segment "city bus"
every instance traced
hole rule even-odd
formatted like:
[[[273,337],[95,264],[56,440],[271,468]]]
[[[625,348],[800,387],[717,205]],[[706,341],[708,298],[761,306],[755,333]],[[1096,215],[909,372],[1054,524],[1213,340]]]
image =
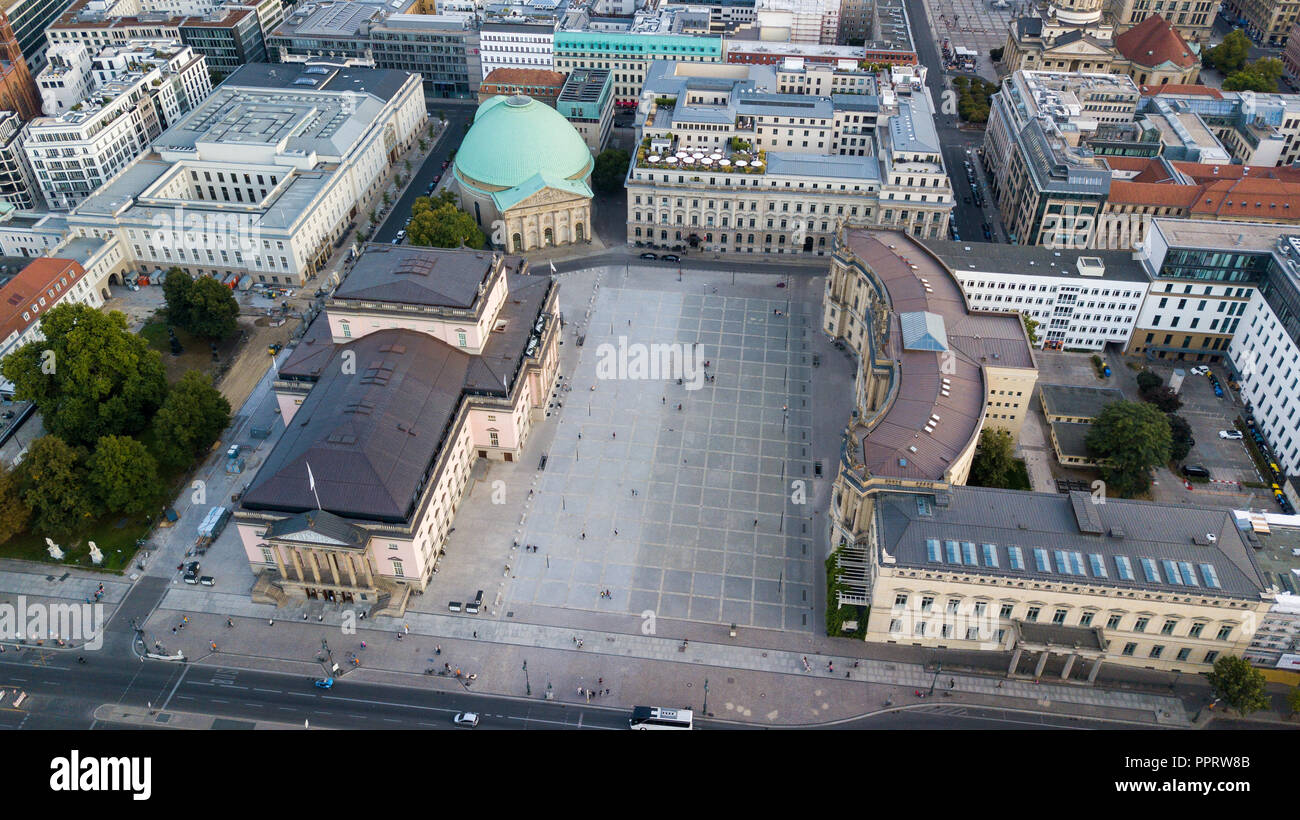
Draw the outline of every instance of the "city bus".
[[[671,709],[642,706],[636,706],[629,721],[629,728],[636,730],[659,730],[674,729],[689,730],[693,728],[693,714],[691,710],[685,709]]]

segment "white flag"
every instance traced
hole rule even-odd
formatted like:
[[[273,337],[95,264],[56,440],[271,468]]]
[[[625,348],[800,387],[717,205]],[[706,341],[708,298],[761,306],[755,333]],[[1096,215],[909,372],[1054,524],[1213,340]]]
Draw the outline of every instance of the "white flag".
[[[313,493],[316,491],[313,473],[312,473],[309,462],[306,464],[309,480],[309,486]]]
[[[555,265],[553,261],[550,261],[550,266],[552,273],[556,273],[556,269]]]

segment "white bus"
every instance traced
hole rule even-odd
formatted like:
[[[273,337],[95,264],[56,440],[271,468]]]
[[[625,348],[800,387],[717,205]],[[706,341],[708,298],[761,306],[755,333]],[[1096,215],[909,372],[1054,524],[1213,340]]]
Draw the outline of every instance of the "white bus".
[[[689,730],[693,728],[693,711],[686,709],[669,709],[656,707],[636,706],[629,721],[629,728],[636,730],[667,730],[674,729]]]

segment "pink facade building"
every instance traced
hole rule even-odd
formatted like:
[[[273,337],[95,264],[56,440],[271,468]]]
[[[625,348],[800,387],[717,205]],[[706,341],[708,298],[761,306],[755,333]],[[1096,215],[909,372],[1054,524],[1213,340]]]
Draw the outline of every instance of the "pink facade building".
[[[511,270],[503,256],[485,251],[435,249],[370,244],[279,372],[274,385],[286,431],[245,493],[235,517],[246,555],[257,577],[253,599],[278,603],[302,598],[379,603],[383,612],[402,612],[409,593],[427,588],[477,458],[514,461],[521,457],[534,422],[544,416],[546,401],[558,375],[557,285],[549,277],[528,275],[526,262]]]

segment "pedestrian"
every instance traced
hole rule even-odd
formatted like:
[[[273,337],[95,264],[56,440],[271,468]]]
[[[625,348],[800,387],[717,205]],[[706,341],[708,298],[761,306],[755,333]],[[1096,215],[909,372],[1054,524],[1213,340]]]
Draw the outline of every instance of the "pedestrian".
[[[268,619],[268,625],[273,627],[274,623],[274,619],[272,619],[274,618]]]
[[[605,691],[605,695],[607,695],[607,697],[610,693],[610,690],[607,688]]]
[[[233,619],[229,618],[228,617],[227,624],[228,628],[232,628],[234,626],[233,621]]]
[[[360,648],[363,650],[367,648],[366,642],[364,640],[360,642]]]
[[[999,681],[996,686],[997,690],[1003,688],[1003,682]]]
[[[753,523],[753,527],[757,528],[758,520],[756,519],[754,519]]]
[[[585,540],[585,532],[584,530],[581,534],[581,539],[584,540]]]
[[[577,435],[577,437],[580,441],[581,437],[581,435],[580,431]]]
[[[598,679],[598,686],[603,686],[603,677],[599,678]]]
[[[305,621],[309,620],[308,619],[308,614],[309,613],[305,612],[302,615],[302,619]]]
[[[614,529],[613,533],[616,537],[618,534],[618,530],[616,529]]]
[[[435,649],[435,655],[440,655],[441,653],[441,649],[440,645],[437,645]]]
[[[666,404],[666,396],[662,397],[661,398],[661,404]]]
[[[473,638],[475,639],[479,638],[478,637],[477,631],[474,631],[473,634]]]
[[[318,615],[318,622],[323,622],[323,613]]]
[[[216,651],[217,647],[218,646],[214,643],[216,642],[211,642],[210,645],[212,651]]]
[[[677,407],[678,411],[681,411],[682,409],[682,405],[680,402]]]
[[[616,439],[616,432],[612,432],[610,436],[614,439]]]
[[[950,679],[950,689],[956,688],[955,687],[955,679],[951,678]]]
[[[173,627],[172,630],[173,634],[177,634],[177,630],[178,631],[176,627]]]
[[[409,628],[409,624],[404,624],[404,630],[405,634],[409,634],[410,630]]]

